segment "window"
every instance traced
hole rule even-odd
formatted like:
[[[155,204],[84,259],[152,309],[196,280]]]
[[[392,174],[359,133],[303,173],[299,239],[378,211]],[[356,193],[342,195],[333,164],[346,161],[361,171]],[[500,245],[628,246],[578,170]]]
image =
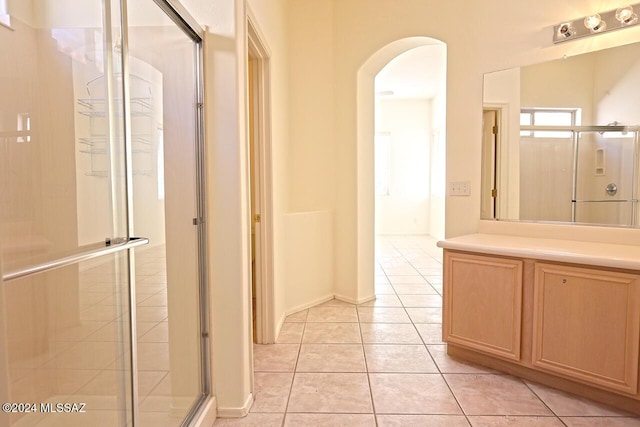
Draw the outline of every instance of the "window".
[[[29,113],[21,113],[17,115],[17,138],[16,142],[18,143],[31,142],[30,130],[31,132],[31,122]]]
[[[376,196],[381,195],[389,195],[390,168],[391,138],[391,132],[380,132],[376,134],[374,142],[375,152],[375,192]]]
[[[522,108],[520,115],[520,126],[545,126],[549,127],[572,126],[578,125],[580,121],[580,109],[558,108],[551,108],[547,109],[537,108]],[[570,131],[552,130],[520,130],[520,136],[539,138],[571,138],[572,133]]]

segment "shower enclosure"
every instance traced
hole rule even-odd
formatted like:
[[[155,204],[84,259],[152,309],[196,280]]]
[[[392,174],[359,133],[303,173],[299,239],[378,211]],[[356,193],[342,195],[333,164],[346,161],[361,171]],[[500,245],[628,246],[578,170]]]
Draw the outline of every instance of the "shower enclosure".
[[[520,220],[539,220],[626,226],[633,227],[638,226],[638,138],[640,126],[521,126],[520,155]]]
[[[31,2],[9,0],[1,11],[0,55],[3,59],[0,88],[3,98],[0,112],[0,401],[3,405],[0,420],[1,426],[179,426],[193,418],[209,392],[205,252],[201,63],[202,31],[175,0],[140,0],[133,2],[44,0],[31,8]]]

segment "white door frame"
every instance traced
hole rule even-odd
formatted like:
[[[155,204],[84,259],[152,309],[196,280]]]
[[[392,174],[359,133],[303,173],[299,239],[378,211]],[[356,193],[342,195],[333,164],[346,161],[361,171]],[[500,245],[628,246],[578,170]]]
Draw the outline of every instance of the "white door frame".
[[[247,31],[248,53],[254,69],[253,94],[254,130],[254,154],[255,174],[254,181],[249,184],[254,186],[255,194],[254,198],[251,202],[256,213],[260,215],[260,220],[251,219],[255,226],[255,237],[256,325],[256,340],[258,344],[269,344],[275,341],[274,297],[273,282],[273,219],[272,186],[271,125],[270,108],[271,103],[270,94],[270,52],[257,28],[249,10],[247,20]]]

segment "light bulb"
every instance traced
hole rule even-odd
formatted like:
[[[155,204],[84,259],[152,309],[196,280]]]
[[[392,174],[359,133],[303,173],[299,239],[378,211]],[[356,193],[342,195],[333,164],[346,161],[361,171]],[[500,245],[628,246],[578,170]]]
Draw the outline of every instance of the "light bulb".
[[[558,26],[557,32],[557,36],[561,38],[568,38],[574,35],[576,31],[571,22],[567,22],[562,24]]]
[[[615,16],[618,21],[623,25],[631,25],[637,23],[638,19],[637,15],[634,11],[632,6],[627,6],[622,8],[617,9]]]
[[[602,32],[606,27],[606,22],[602,20],[600,15],[596,13],[596,14],[589,16],[585,17],[584,22],[585,27],[593,33]]]

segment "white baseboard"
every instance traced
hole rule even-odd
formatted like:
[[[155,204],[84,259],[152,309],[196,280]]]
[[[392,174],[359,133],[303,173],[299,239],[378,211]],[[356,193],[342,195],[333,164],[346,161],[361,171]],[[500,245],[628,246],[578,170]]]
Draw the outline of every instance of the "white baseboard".
[[[276,343],[281,330],[285,322],[286,316],[288,316],[284,313],[283,313],[276,326],[276,328],[274,336],[274,343]]]
[[[240,418],[246,416],[249,412],[253,403],[254,395],[250,393],[246,401],[242,407],[228,408],[230,407],[217,407],[217,418]]]
[[[395,237],[393,236],[401,237],[412,236],[423,237],[427,236],[428,237],[433,237],[427,232],[393,232],[391,233],[376,233],[375,236],[386,237]]]
[[[275,343],[283,326],[285,322],[286,317],[290,315],[309,308],[322,303],[329,301],[334,298],[334,294],[330,294],[323,297],[317,299],[311,302],[298,306],[286,311],[281,317],[278,322],[275,333]]]
[[[357,305],[369,302],[375,300],[376,298],[375,294],[371,296],[359,299],[355,299],[341,295],[337,294],[335,294],[335,299],[345,302]]]
[[[312,301],[298,306],[286,311],[284,317],[288,316],[317,305],[334,299],[334,294],[330,294],[323,297],[318,298]]]

